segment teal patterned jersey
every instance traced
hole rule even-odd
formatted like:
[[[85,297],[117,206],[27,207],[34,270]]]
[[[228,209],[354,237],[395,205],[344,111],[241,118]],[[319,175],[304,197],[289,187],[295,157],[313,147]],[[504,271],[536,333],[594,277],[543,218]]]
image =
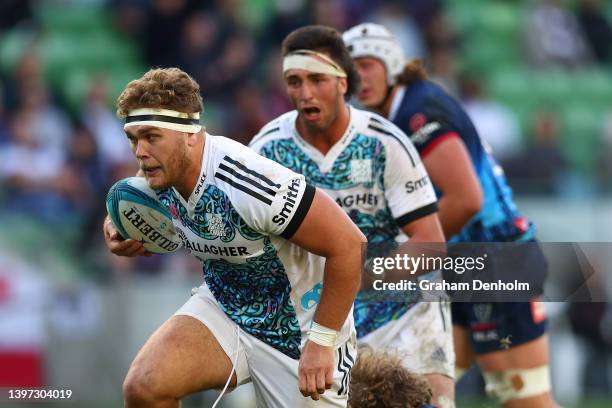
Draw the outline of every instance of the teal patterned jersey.
[[[324,155],[300,136],[295,127],[296,111],[287,113],[267,124],[251,142],[251,147],[265,157],[273,160],[306,177],[307,182],[326,191],[347,213],[368,239],[368,257],[379,256],[394,248],[403,236],[402,227],[419,218],[437,211],[435,194],[423,165],[416,150],[407,137],[394,125],[378,115],[350,107],[351,119],[345,133],[337,143]],[[354,314],[358,337],[362,337],[403,315],[414,303],[403,301],[372,301],[368,293],[363,290],[357,297],[354,308]]]
[[[249,148],[227,138],[207,134],[199,179],[190,197],[186,200],[173,188],[157,191],[158,199],[168,207],[185,248],[202,262],[205,283],[214,296],[219,307],[243,330],[292,358],[298,359],[314,314],[323,279],[324,261],[287,241],[301,224],[314,198],[315,189],[302,176],[258,155]],[[347,339],[353,326],[352,318],[347,320],[341,337]]]

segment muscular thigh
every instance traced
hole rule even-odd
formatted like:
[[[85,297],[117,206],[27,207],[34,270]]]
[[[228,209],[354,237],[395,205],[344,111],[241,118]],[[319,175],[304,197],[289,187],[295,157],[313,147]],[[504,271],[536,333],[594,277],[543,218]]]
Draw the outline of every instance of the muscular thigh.
[[[548,343],[548,339],[546,335],[542,335],[536,339],[505,350],[486,353],[477,356],[477,360],[479,365],[483,371],[502,371],[507,369],[530,368],[538,367],[543,365],[547,365],[549,360]]]
[[[475,361],[475,354],[472,345],[469,332],[467,328],[457,325],[453,325],[453,341],[456,358],[456,365],[458,368],[465,369],[469,368]]]
[[[455,383],[453,379],[445,375],[439,374],[426,374],[425,377],[431,388],[433,393],[432,403],[436,406],[442,408],[455,408]]]
[[[159,395],[180,397],[203,390],[223,387],[232,369],[232,363],[208,328],[198,320],[189,316],[173,316],[155,331],[138,353],[128,373],[128,377],[135,376],[142,382],[154,388]],[[232,385],[236,385],[236,378],[234,373]]]

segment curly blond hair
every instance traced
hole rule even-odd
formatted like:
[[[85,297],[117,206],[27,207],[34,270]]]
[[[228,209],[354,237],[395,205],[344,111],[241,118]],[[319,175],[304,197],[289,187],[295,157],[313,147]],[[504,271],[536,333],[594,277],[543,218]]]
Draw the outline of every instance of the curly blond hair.
[[[202,112],[203,104],[199,86],[195,80],[185,72],[178,68],[156,68],[148,71],[140,78],[129,82],[117,100],[117,115],[122,118],[127,116],[129,111],[139,108],[158,108],[174,110],[187,113]]]
[[[348,404],[348,408],[416,408],[431,402],[432,392],[428,384],[424,378],[412,373],[403,366],[401,356],[396,353],[385,351],[374,351],[367,347],[359,349],[357,361],[351,372],[351,379]]]

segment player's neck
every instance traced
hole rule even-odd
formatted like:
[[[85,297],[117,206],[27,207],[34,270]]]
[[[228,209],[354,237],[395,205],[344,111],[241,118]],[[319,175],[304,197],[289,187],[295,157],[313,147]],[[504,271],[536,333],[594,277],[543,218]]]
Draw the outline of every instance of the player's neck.
[[[203,132],[202,138],[199,141],[193,148],[191,152],[191,162],[185,173],[184,182],[179,185],[175,185],[175,188],[184,199],[188,201],[199,179],[202,167],[204,164],[203,154],[206,141],[206,133]]]
[[[378,106],[374,109],[375,112],[382,116],[386,118],[388,118],[390,114],[392,104],[395,97],[398,89],[398,85],[394,85],[389,95],[384,102],[384,103]]]
[[[323,130],[315,129],[308,127],[300,120],[297,121],[297,130],[304,140],[313,146],[323,154],[325,154],[339,141],[346,131],[350,121],[350,110],[348,105],[344,103],[338,112],[338,115],[329,127]]]

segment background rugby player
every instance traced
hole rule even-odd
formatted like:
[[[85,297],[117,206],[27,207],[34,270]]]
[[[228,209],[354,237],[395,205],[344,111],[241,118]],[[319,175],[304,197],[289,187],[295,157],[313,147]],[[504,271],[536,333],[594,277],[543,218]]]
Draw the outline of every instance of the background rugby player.
[[[443,233],[438,220],[435,194],[430,182],[418,182],[429,179],[418,154],[406,135],[390,122],[378,115],[351,107],[346,101],[358,87],[358,76],[339,32],[332,28],[321,26],[307,26],[291,32],[282,43],[283,73],[288,94],[296,109],[266,124],[250,145],[261,154],[305,175],[308,182],[324,190],[340,204],[367,237],[370,245],[368,257],[372,258],[380,248],[395,249],[398,241],[410,236],[410,242],[444,242]],[[454,359],[450,326],[449,303],[409,301],[404,298],[392,300],[371,297],[371,291],[362,290],[356,300],[354,313],[359,343],[378,349],[399,349],[406,357],[404,362],[410,370],[426,376],[433,390],[435,403],[444,408],[454,406]],[[406,185],[418,186],[409,190]]]
[[[535,240],[535,227],[518,212],[502,170],[485,148],[471,121],[459,103],[439,86],[429,80],[419,60],[406,61],[399,43],[389,30],[380,25],[368,23],[355,26],[342,35],[355,61],[361,78],[361,88],[357,98],[362,105],[388,118],[408,134],[421,155],[425,166],[439,195],[439,216],[448,242],[530,242]],[[488,393],[496,398],[506,407],[556,407],[551,395],[547,343],[543,305],[536,300],[529,303],[452,303],[455,350],[457,354],[457,381],[475,360],[483,371]],[[528,268],[545,275],[546,265],[536,245],[526,247],[536,250],[528,258],[535,263]]]

